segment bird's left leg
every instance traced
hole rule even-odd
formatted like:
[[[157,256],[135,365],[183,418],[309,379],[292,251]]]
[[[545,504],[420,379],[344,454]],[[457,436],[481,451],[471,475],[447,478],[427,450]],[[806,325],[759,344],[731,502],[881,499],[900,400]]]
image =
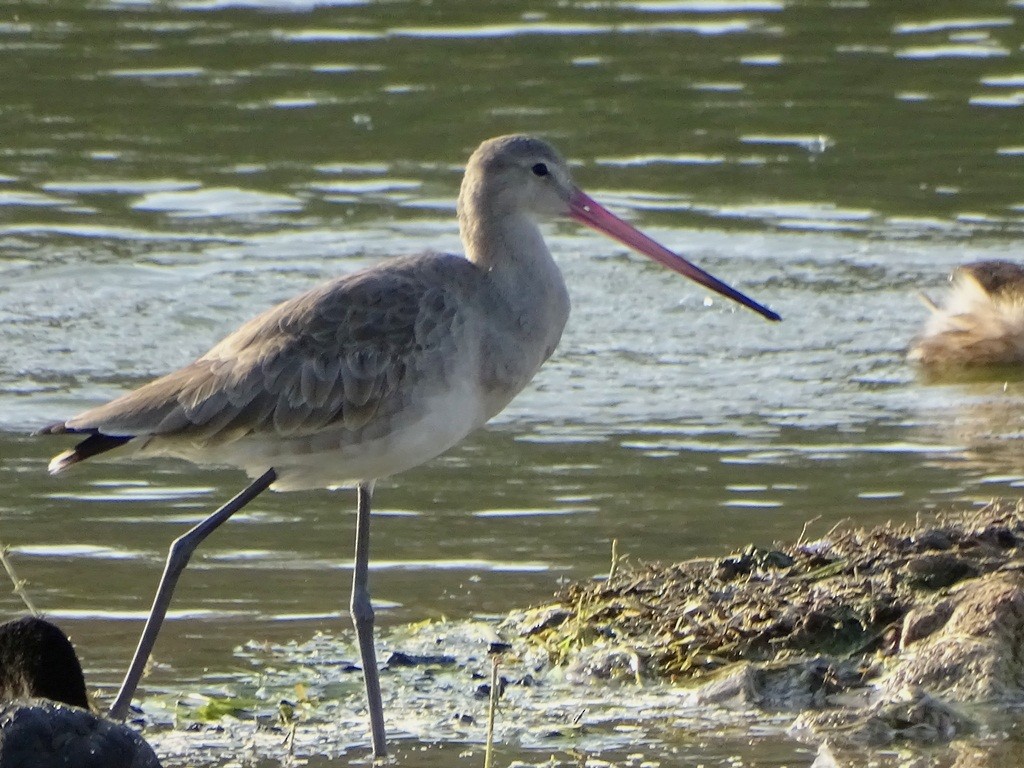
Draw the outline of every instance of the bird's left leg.
[[[128,671],[116,698],[109,711],[109,717],[116,720],[123,720],[127,714],[130,703],[141,678],[169,606],[176,583],[194,551],[202,541],[235,513],[272,484],[278,476],[272,468],[208,517],[173,542],[168,553],[166,564],[147,620]]]

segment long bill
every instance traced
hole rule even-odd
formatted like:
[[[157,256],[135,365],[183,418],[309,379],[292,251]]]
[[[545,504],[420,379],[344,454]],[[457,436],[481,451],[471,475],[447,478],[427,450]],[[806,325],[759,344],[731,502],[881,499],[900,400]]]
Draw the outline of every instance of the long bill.
[[[781,321],[780,315],[735,289],[689,261],[667,249],[619,218],[577,188],[569,200],[569,217],[609,236],[696,282],[751,309],[771,321]]]

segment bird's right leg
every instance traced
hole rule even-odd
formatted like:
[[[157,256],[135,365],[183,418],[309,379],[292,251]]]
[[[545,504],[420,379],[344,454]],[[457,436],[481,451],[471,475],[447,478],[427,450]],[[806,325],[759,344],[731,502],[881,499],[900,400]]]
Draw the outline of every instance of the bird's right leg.
[[[123,720],[127,714],[130,703],[141,678],[167,611],[179,577],[187,565],[192,554],[202,541],[228,519],[273,483],[277,477],[275,470],[270,469],[233,498],[208,517],[173,542],[169,550],[165,567],[148,617],[131,663],[117,696],[109,711],[109,717],[116,720]]]
[[[373,757],[377,759],[386,757],[386,739],[381,692],[374,643],[374,616],[368,583],[369,536],[373,483],[359,483],[357,490],[358,498],[357,507],[356,538],[350,612],[356,632],[361,659],[370,721]]]

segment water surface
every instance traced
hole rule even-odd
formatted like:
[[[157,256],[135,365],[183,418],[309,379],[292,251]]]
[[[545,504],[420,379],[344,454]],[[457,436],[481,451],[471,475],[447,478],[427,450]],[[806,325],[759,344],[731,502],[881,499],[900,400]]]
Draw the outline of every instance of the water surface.
[[[605,572],[613,539],[635,559],[677,560],[800,535],[822,534],[844,518],[869,524],[1021,494],[1021,381],[929,384],[903,362],[903,352],[927,313],[915,294],[941,295],[949,268],[969,260],[1018,257],[1023,222],[1024,9],[1019,2],[892,4],[878,0],[666,2],[181,2],[28,2],[0,19],[0,319],[0,533],[38,604],[69,628],[82,648],[93,684],[108,696],[128,659],[170,540],[243,485],[239,473],[169,462],[98,463],[49,479],[44,464],[66,442],[26,434],[187,362],[249,316],[320,281],[404,252],[460,249],[453,205],[465,157],[486,136],[522,130],[546,134],[574,161],[578,180],[596,198],[785,316],[769,325],[573,224],[552,224],[548,239],[569,281],[575,309],[559,350],[531,386],[493,424],[444,457],[379,486],[372,585],[385,631],[422,619],[490,617],[545,598],[563,582]],[[345,636],[353,497],[323,492],[264,496],[207,542],[183,580],[142,698],[219,689],[246,641],[305,642],[320,629]],[[780,736],[680,742],[641,718],[635,744],[610,739],[587,748],[620,765],[653,761],[761,765],[810,764],[811,752]],[[417,751],[430,739],[419,734],[404,742],[402,764],[455,764],[462,746]],[[571,740],[508,747],[507,759],[540,763],[573,747]],[[8,616],[22,609],[10,594],[1,601]]]

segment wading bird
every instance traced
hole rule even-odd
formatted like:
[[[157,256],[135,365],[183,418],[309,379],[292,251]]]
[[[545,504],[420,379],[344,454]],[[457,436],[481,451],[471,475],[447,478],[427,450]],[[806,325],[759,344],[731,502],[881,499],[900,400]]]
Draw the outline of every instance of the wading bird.
[[[24,618],[0,624],[0,766],[42,768],[160,768],[156,755],[140,735],[126,725],[101,718],[90,711],[82,668],[70,640],[53,624],[36,617]]]
[[[49,471],[56,473],[97,454],[123,446],[140,455],[172,455],[200,463],[228,464],[245,470],[254,480],[245,490],[172,544],[150,615],[111,715],[123,717],[154,643],[177,580],[195,547],[211,532],[268,487],[284,490],[354,485],[357,490],[356,542],[350,610],[356,631],[366,689],[374,756],[385,755],[385,732],[373,638],[373,613],[367,581],[371,497],[375,481],[421,464],[448,449],[499,412],[523,389],[556,347],[569,314],[569,299],[564,281],[543,240],[537,221],[562,215],[599,230],[685,276],[776,321],[780,316],[661,246],[603,208],[573,184],[566,162],[548,143],[528,136],[514,134],[485,141],[469,158],[457,205],[464,256],[433,253],[395,258],[319,286],[252,319],[191,364],[98,407],[40,430],[48,434],[72,433],[88,435],[76,447],[53,458]]]
[[[925,296],[924,301],[932,312],[921,334],[912,344],[908,352],[908,359],[932,371],[1024,363],[1024,267],[1010,262],[995,260],[969,263],[959,267],[952,273],[950,292],[940,307]]]

